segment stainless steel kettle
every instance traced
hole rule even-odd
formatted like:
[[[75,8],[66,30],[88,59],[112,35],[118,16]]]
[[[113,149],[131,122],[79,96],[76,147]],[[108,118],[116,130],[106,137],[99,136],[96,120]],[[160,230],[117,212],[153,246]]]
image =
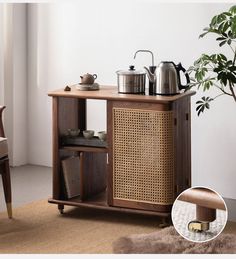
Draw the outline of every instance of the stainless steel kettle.
[[[149,80],[154,83],[154,92],[155,94],[164,95],[172,95],[180,93],[180,90],[183,89],[187,88],[188,84],[190,83],[190,79],[188,74],[187,74],[185,69],[182,66],[180,62],[177,66],[174,62],[170,61],[162,61],[158,66],[155,71],[155,73],[152,73],[147,67],[143,67],[147,73]],[[185,75],[187,84],[182,86],[181,82],[180,77],[180,70],[181,72],[182,70]]]

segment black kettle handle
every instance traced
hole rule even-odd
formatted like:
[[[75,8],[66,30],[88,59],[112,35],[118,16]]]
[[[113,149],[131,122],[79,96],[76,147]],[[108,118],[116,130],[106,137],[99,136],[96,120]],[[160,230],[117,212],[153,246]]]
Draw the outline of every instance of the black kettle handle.
[[[183,71],[184,75],[185,75],[187,84],[186,85],[182,85],[180,79],[180,74],[179,76],[178,74],[180,83],[179,87],[180,91],[181,89],[185,89],[187,88],[189,83],[190,83],[190,78],[187,72],[186,71],[186,70],[182,65],[180,62],[176,67],[176,68],[179,74],[180,71]]]

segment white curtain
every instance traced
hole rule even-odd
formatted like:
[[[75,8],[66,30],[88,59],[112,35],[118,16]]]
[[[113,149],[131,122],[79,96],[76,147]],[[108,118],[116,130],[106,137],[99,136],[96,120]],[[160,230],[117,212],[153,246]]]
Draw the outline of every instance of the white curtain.
[[[8,139],[10,162],[13,166],[21,165],[27,163],[27,83],[27,48],[26,50],[27,42],[27,25],[26,21],[27,15],[27,4],[11,4],[0,4],[0,104],[7,107],[4,113],[4,125],[6,134]]]

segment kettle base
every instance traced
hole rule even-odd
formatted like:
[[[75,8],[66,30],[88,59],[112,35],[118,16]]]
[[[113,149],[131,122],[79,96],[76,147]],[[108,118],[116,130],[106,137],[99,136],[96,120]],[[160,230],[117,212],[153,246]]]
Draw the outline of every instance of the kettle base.
[[[156,93],[152,95],[157,95],[168,96],[172,96],[180,94],[180,92],[176,93],[169,94],[165,93]]]
[[[130,94],[141,95],[145,95],[145,92],[122,92],[118,91],[119,94]]]

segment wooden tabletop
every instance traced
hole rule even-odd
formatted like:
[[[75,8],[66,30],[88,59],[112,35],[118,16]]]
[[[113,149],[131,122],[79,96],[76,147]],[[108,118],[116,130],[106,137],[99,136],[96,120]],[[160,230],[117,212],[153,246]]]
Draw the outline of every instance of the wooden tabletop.
[[[187,91],[184,93],[169,96],[165,96],[159,95],[153,96],[138,94],[124,94],[118,93],[118,87],[112,86],[108,86],[100,85],[100,89],[99,90],[91,91],[84,91],[78,90],[77,91],[76,86],[72,86],[70,91],[64,91],[64,89],[59,89],[48,93],[48,96],[55,97],[67,97],[83,99],[91,99],[110,100],[127,101],[148,102],[152,102],[167,103],[172,102],[184,97],[193,95],[197,92],[193,91]]]

